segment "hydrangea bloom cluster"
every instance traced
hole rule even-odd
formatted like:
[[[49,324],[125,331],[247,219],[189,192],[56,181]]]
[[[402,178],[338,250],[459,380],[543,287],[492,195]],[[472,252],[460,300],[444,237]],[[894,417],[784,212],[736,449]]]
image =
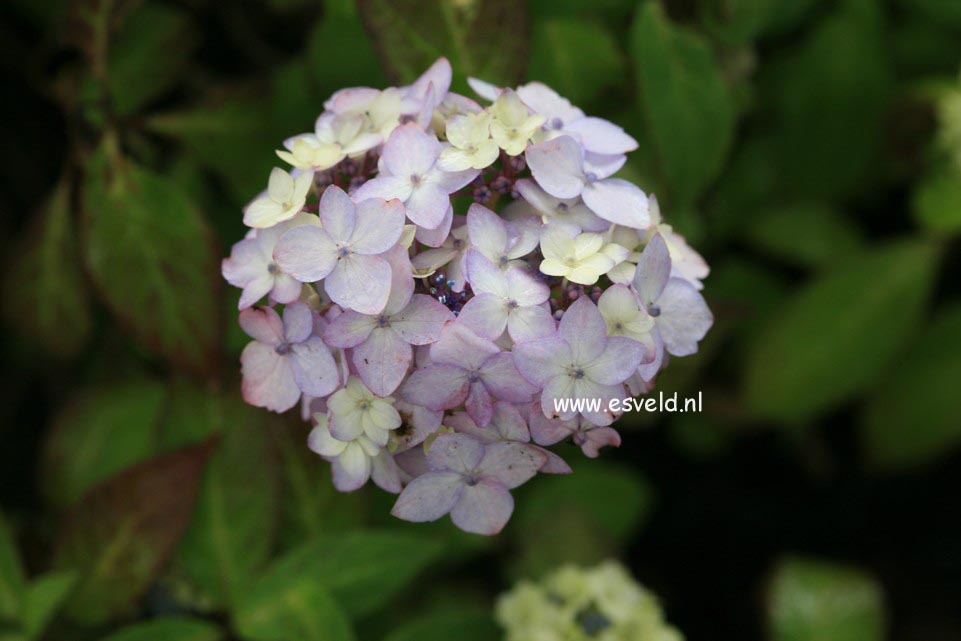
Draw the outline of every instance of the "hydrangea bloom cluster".
[[[308,446],[332,464],[334,484],[343,492],[358,489],[370,480],[398,497],[392,513],[409,521],[429,521],[448,515],[461,529],[486,535],[499,532],[513,512],[512,490],[539,473],[570,473],[567,463],[546,448],[569,438],[589,457],[620,442],[608,401],[647,392],[668,357],[692,354],[713,321],[700,292],[709,267],[661,217],[655,198],[614,175],[638,143],[615,124],[585,114],[542,83],[509,89],[471,80],[481,102],[450,92],[451,68],[442,58],[409,87],[344,89],[330,96],[312,131],[288,138],[276,155],[290,167],[272,169],[266,189],[245,208],[244,221],[251,229],[223,263],[223,277],[242,290],[239,323],[252,340],[241,355],[244,398],[251,404],[281,413],[297,406],[313,426]],[[557,406],[563,399],[595,399],[596,406],[576,408]]]
[[[608,561],[594,568],[567,566],[558,569],[539,582],[522,581],[497,601],[496,614],[498,621],[506,630],[507,641],[667,641],[683,641],[683,636],[666,622],[656,597],[639,585],[619,563]]]

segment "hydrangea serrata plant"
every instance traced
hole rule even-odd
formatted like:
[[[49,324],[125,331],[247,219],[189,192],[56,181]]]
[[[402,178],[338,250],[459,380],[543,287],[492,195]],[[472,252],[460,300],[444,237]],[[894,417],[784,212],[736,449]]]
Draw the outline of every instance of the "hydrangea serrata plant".
[[[380,90],[363,87],[340,90],[326,102],[313,131],[288,138],[276,155],[292,167],[272,170],[266,189],[245,208],[244,221],[251,229],[223,263],[223,277],[240,289],[240,325],[253,340],[242,353],[243,394],[248,403],[281,413],[300,405],[302,416],[314,424],[307,445],[332,464],[334,485],[344,492],[358,489],[370,480],[398,497],[392,513],[409,521],[430,521],[448,514],[460,529],[483,534],[497,534],[513,512],[511,490],[540,473],[570,473],[568,465],[547,447],[569,438],[589,457],[621,442],[608,401],[648,392],[668,356],[692,355],[713,321],[700,292],[709,267],[662,219],[655,199],[628,181],[613,177],[638,143],[615,124],[586,115],[548,87],[535,82],[509,90],[471,79],[481,103],[450,91],[451,67],[441,58],[411,86]],[[595,407],[560,407],[562,399],[600,401]]]

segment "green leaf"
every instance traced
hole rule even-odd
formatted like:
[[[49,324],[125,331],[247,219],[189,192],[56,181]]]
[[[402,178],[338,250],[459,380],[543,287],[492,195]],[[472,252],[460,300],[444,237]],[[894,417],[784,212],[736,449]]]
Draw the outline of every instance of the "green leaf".
[[[316,579],[334,595],[352,617],[368,614],[383,606],[394,595],[409,585],[412,580],[431,563],[440,557],[444,546],[436,541],[426,537],[384,530],[367,530],[348,533],[338,533],[320,536],[277,559],[258,583],[282,584],[284,577],[309,576]]]
[[[238,398],[222,405],[224,431],[219,447],[207,465],[191,523],[179,547],[177,561],[182,572],[214,607],[235,603],[270,556],[277,522],[279,480],[267,414],[245,404]]]
[[[55,507],[63,508],[72,505],[93,486],[129,466],[149,458],[158,451],[158,423],[166,392],[160,383],[149,379],[138,379],[78,391],[57,416],[45,443],[42,458],[41,484],[46,499]]]
[[[935,21],[949,26],[955,29],[961,29],[961,6],[954,0],[899,0],[899,4],[904,6],[905,9],[927,16]]]
[[[957,383],[961,378],[961,307],[955,305],[938,316],[931,326],[920,332],[918,339],[877,390],[865,408],[862,427],[862,438],[868,459],[879,468],[892,469],[916,466],[933,460],[961,442],[961,397],[958,393]]]
[[[364,31],[355,3],[348,0],[325,3],[325,14],[312,31],[307,44],[307,60],[312,77],[319,87],[323,95],[327,96],[344,87],[351,86],[384,86],[386,81],[378,63],[372,42]],[[352,53],[343,57],[342,52],[348,50]],[[332,59],[338,59],[337,64],[331,64]]]
[[[88,290],[82,271],[70,201],[70,184],[62,179],[39,214],[25,237],[13,245],[19,248],[5,277],[5,293],[20,303],[5,307],[7,319],[20,331],[48,351],[64,356],[73,356],[85,345],[91,331],[91,316]]]
[[[752,40],[773,32],[796,27],[820,0],[727,0],[720,2],[713,0],[701,0],[702,9],[701,16],[710,31],[728,44],[735,45],[748,43]]]
[[[914,217],[923,227],[937,233],[956,234],[961,230],[961,173],[953,166],[945,166],[931,173],[922,180],[915,191],[912,204]]]
[[[13,535],[4,517],[0,513],[0,621],[13,621],[19,619],[20,611],[23,598],[25,579],[20,557]]]
[[[525,576],[537,576],[562,563],[596,563],[614,554],[628,540],[650,513],[654,502],[653,491],[643,477],[630,467],[617,465],[610,461],[575,460],[574,474],[544,476],[523,488],[516,498],[516,510],[509,528],[520,550],[515,573]],[[544,532],[551,532],[551,537],[538,536]],[[581,453],[571,447],[572,456]]]
[[[938,253],[933,245],[916,241],[902,241],[872,249],[824,272],[795,294],[771,320],[755,341],[748,356],[745,388],[748,407],[761,416],[790,423],[803,421],[863,391],[877,381],[918,328],[933,282]]]
[[[458,641],[489,641],[502,637],[502,632],[492,619],[489,611],[463,609],[465,610],[440,610],[414,619],[401,625],[388,635],[385,641],[450,641],[454,639]]]
[[[33,580],[26,591],[23,616],[23,625],[26,633],[32,638],[39,637],[63,603],[68,594],[76,584],[77,574],[72,571],[45,574]]]
[[[241,637],[249,641],[351,641],[355,636],[347,615],[318,577],[294,570],[286,573],[271,573],[242,595],[234,615],[234,624]]]
[[[534,26],[530,67],[527,75],[529,79],[543,82],[576,104],[583,105],[601,96],[604,91],[623,83],[626,72],[626,62],[615,38],[606,27],[588,20],[554,19],[537,22]]]
[[[862,246],[862,239],[858,228],[841,212],[823,205],[810,203],[792,205],[768,212],[761,216],[748,227],[748,238],[754,246],[797,266],[814,268],[823,266],[856,252]]]
[[[381,64],[393,81],[410,83],[440,57],[445,56],[450,60],[456,79],[455,88],[466,90],[466,76],[474,76],[501,86],[514,86],[523,75],[528,49],[528,14],[526,4],[508,0],[485,0],[481,2],[441,2],[431,10],[426,10],[420,0],[357,0],[362,19],[374,42]]]
[[[67,604],[67,614],[78,623],[96,625],[129,613],[171,556],[190,520],[204,465],[210,453],[212,442],[185,448],[130,467],[91,490],[66,518],[55,547],[54,568],[77,569],[81,579]]]
[[[110,46],[107,74],[108,86],[116,112],[124,115],[136,112],[167,92],[183,77],[183,71],[189,62],[199,41],[198,34],[186,13],[166,4],[147,2],[139,7],[126,18]]]
[[[857,570],[832,564],[802,559],[788,559],[781,562],[773,576],[768,597],[768,623],[771,641],[881,641],[886,638],[882,590],[875,580]]]
[[[730,147],[735,121],[735,111],[733,101],[708,44],[695,34],[672,24],[656,2],[646,2],[640,6],[631,30],[630,41],[641,105],[647,127],[647,137],[653,145],[665,175],[677,199],[678,208],[689,205],[717,175]]]
[[[762,71],[761,82],[763,93],[770,97],[783,175],[783,188],[800,196],[811,198],[845,195],[872,181],[877,175],[884,152],[887,129],[885,118],[891,75],[889,67],[881,6],[873,0],[843,0],[833,4],[834,8],[800,44],[784,52]]]
[[[106,637],[100,641],[218,641],[223,638],[223,631],[214,624],[205,621],[194,619],[169,617],[135,624],[122,628]]]
[[[210,232],[201,214],[173,183],[112,154],[108,143],[90,162],[84,198],[87,229],[85,244],[87,265],[101,297],[117,318],[141,343],[179,366],[201,373],[209,372],[215,364],[219,331],[217,295],[219,275]]]

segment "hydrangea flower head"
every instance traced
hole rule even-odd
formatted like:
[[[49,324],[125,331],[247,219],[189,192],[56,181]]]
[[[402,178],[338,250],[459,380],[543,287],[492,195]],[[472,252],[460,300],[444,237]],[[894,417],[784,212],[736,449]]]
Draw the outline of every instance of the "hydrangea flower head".
[[[589,115],[540,82],[505,89],[471,78],[479,101],[450,92],[451,65],[442,58],[409,86],[344,88],[328,98],[316,120],[277,145],[277,156],[290,167],[271,171],[266,188],[243,211],[249,231],[222,263],[223,278],[241,290],[239,323],[252,340],[241,355],[242,392],[249,403],[278,413],[298,407],[312,426],[306,445],[332,467],[334,487],[347,493],[372,483],[398,496],[392,514],[410,521],[430,521],[448,515],[459,528],[487,536],[501,531],[513,512],[512,490],[540,473],[565,474],[572,470],[561,454],[594,456],[622,442],[613,424],[620,414],[608,401],[651,391],[668,357],[694,353],[713,320],[701,294],[708,265],[663,218],[656,199],[616,174],[638,143],[618,125]],[[570,405],[579,398],[600,401],[598,407]]]

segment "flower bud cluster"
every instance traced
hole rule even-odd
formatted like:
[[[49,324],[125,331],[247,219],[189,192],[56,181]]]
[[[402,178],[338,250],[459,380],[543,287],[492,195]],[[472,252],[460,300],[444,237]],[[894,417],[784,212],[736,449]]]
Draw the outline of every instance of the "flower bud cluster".
[[[340,90],[327,101],[313,131],[288,138],[276,155],[291,167],[273,169],[266,189],[245,208],[244,221],[251,229],[223,263],[223,277],[241,289],[240,325],[253,340],[242,354],[243,394],[248,403],[281,413],[299,404],[313,426],[308,446],[331,463],[336,487],[349,492],[370,480],[399,496],[392,513],[409,521],[428,521],[449,514],[457,527],[490,535],[503,528],[514,508],[511,490],[538,473],[569,473],[567,463],[546,448],[570,437],[591,458],[603,447],[620,445],[608,399],[648,392],[668,356],[692,355],[713,321],[699,290],[709,267],[661,217],[655,198],[615,174],[638,143],[614,123],[586,115],[544,84],[532,83],[509,90],[471,79],[471,85],[484,104],[450,91],[451,66],[441,58],[412,85],[382,90],[363,87]],[[557,408],[557,399],[599,399],[600,406],[572,411]]]

